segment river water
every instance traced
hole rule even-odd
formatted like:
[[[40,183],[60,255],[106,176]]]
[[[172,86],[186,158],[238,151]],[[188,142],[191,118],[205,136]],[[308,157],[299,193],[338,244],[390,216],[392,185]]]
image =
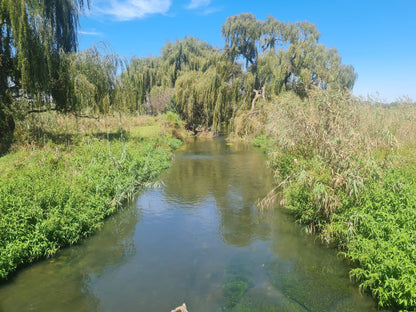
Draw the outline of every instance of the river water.
[[[161,178],[161,186],[142,193],[116,215],[108,219],[98,233],[76,246],[60,251],[56,257],[40,262],[20,271],[12,280],[0,286],[0,311],[169,311],[185,302],[190,312],[207,311],[376,311],[374,301],[367,296],[359,295],[358,288],[349,281],[347,267],[337,256],[336,251],[324,248],[311,236],[307,235],[282,208],[260,212],[255,205],[257,200],[263,198],[272,187],[272,178],[262,155],[242,143],[228,144],[221,138],[210,141],[188,143],[177,153],[172,167]]]

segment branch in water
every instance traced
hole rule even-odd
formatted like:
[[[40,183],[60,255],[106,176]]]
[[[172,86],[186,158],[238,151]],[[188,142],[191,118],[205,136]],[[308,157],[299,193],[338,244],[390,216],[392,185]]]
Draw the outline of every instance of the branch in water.
[[[183,303],[183,305],[178,307],[171,311],[172,312],[188,312],[187,308],[185,303]]]

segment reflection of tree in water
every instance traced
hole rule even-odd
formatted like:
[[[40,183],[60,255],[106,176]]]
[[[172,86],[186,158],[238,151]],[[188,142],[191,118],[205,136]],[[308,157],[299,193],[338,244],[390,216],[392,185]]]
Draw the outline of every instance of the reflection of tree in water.
[[[133,237],[138,218],[138,210],[134,207],[130,206],[124,208],[121,212],[108,220],[103,228],[96,234],[79,245],[63,250],[55,257],[44,261],[20,272],[15,279],[4,285],[0,290],[0,311],[95,311],[99,310],[100,303],[90,286],[94,281],[95,276],[101,274],[110,267],[118,266],[128,257],[136,253]]]
[[[203,143],[188,145],[177,158],[174,165],[164,180],[166,185],[165,192],[166,196],[174,202],[183,207],[196,208],[211,196],[215,199],[220,217],[220,226],[219,230],[224,241],[228,244],[238,246],[248,246],[254,238],[265,239],[268,233],[267,226],[262,222],[258,222],[258,214],[255,205],[256,201],[264,196],[271,188],[271,180],[270,173],[266,167],[263,160],[259,154],[252,151],[247,145],[239,143],[227,145],[224,140],[217,139]]]

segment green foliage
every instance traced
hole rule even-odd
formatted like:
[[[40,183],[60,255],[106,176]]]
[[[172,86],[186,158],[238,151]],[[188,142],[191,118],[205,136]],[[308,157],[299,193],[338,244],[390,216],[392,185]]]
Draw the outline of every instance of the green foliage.
[[[211,45],[194,37],[185,37],[185,38],[174,43],[169,42],[163,47],[161,51],[163,63],[163,69],[169,78],[170,85],[171,87],[175,86],[176,81],[182,72],[197,71],[206,71],[214,62],[214,57],[218,52]]]
[[[262,135],[257,137],[254,142],[266,150],[282,196],[282,204],[304,225],[307,232],[319,234],[323,242],[331,246],[338,246],[343,256],[353,265],[349,276],[360,284],[360,290],[370,292],[377,300],[381,308],[406,311],[414,311],[416,307],[415,275],[416,271],[416,196],[415,177],[414,146],[415,138],[412,132],[416,110],[410,105],[391,107],[357,101],[347,93],[317,90],[309,93],[308,98],[302,99],[290,93],[283,94],[273,103],[265,104],[258,117],[266,120]]]
[[[162,56],[158,58],[149,58],[133,59],[125,72],[121,76],[121,82],[117,92],[120,106],[129,111],[150,112],[154,114],[169,110],[178,112],[184,120],[187,128],[194,131],[211,128],[215,132],[228,132],[229,122],[243,99],[241,92],[245,82],[241,68],[224,57],[221,53],[205,42],[192,37],[187,37],[174,43],[168,43],[163,47],[161,52]]]
[[[341,58],[335,49],[328,49],[318,44],[319,34],[315,26],[307,22],[284,23],[270,17],[265,21],[258,20],[250,13],[228,17],[222,28],[222,34],[226,42],[224,52],[218,51],[208,44],[193,37],[187,37],[174,43],[168,43],[161,49],[161,57],[133,59],[127,69],[121,76],[121,83],[118,94],[123,107],[130,111],[150,112],[162,111],[159,107],[169,105],[170,109],[178,112],[184,120],[188,129],[195,131],[205,129],[211,129],[215,132],[230,132],[233,118],[243,116],[242,123],[245,123],[243,111],[250,108],[253,113],[257,99],[261,96],[266,101],[286,90],[292,90],[306,97],[313,87],[324,89],[351,89],[355,80],[355,74],[352,66],[341,65]],[[175,90],[174,97],[170,97],[172,88]],[[245,60],[245,67],[239,62]]]
[[[179,111],[188,124],[188,128],[195,130],[198,125],[208,129],[211,125],[214,132],[222,132],[230,119],[232,115],[230,96],[231,90],[227,84],[223,82],[215,69],[211,69],[205,72],[191,72],[181,75],[177,82],[175,90],[175,99]]]
[[[413,166],[400,169],[391,169],[384,174],[383,181],[371,181],[368,186],[359,203],[354,209],[343,214],[343,218],[350,220],[354,235],[349,240],[345,254],[356,266],[350,273],[351,277],[360,283],[360,289],[371,292],[378,301],[380,306],[397,310],[414,310],[416,306],[416,221],[416,181],[414,175],[410,174],[416,168]],[[347,235],[344,228],[343,235]]]
[[[107,139],[97,138],[93,136],[77,136],[72,145],[60,145],[49,141],[40,149],[21,150],[0,158],[0,278],[4,279],[19,267],[42,258],[51,256],[60,248],[73,244],[97,230],[105,218],[112,214],[140,188],[144,187],[170,165],[172,148],[178,148],[182,142],[171,137],[169,131],[154,137],[139,136],[125,131],[118,131],[117,133],[104,135]]]
[[[146,109],[144,106],[148,94],[154,86],[170,85],[169,81],[163,75],[161,59],[152,57],[153,58],[148,58],[132,59],[129,66],[127,68],[121,75],[120,80],[120,85],[117,90],[117,102],[124,111],[145,113]]]
[[[226,45],[225,48],[229,56],[233,62],[241,55],[246,60],[246,66],[255,64],[259,53],[257,49],[257,41],[261,35],[262,27],[262,22],[256,20],[255,16],[250,13],[241,13],[243,14],[228,17],[225,23],[222,27],[222,34],[226,41]]]
[[[0,109],[0,131],[1,135],[0,140],[0,156],[7,152],[13,141],[13,136],[15,125],[15,123],[11,115]]]
[[[78,23],[78,14],[85,7],[89,7],[89,0],[43,0],[39,1],[29,0],[0,0],[0,7],[0,137],[0,154],[6,152],[12,141],[13,136],[15,120],[22,110],[21,105],[28,101],[30,110],[49,101],[49,96],[57,91],[62,87],[62,82],[58,80],[61,69],[61,52],[70,52],[75,51],[77,43],[76,35]],[[13,100],[17,98],[23,103],[17,103]]]
[[[66,52],[75,51],[77,43],[76,35],[78,23],[78,14],[84,7],[89,5],[89,1],[79,0],[44,0],[40,1],[26,0],[19,1],[11,0],[2,0],[0,4],[0,38],[0,53],[2,60],[0,64],[0,110],[6,101],[10,101],[11,96],[16,97],[41,98],[62,87],[58,78],[61,62],[61,51]]]
[[[119,57],[112,53],[107,53],[106,45],[102,43],[99,45],[95,45],[88,49],[77,53],[70,53],[62,55],[61,80],[66,82],[65,88],[61,88],[63,92],[55,92],[55,99],[59,98],[57,105],[58,110],[71,112],[103,114],[107,113],[111,110],[119,109],[115,100],[115,90],[118,85],[118,81],[117,72],[123,65]],[[58,106],[63,104],[63,108]],[[100,53],[101,50],[105,53]]]
[[[126,71],[121,74],[121,84],[118,90],[118,100],[125,109],[131,112],[137,111],[142,112],[151,111],[153,112],[160,111],[159,106],[163,106],[169,103],[172,88],[175,87],[177,79],[184,73],[193,72],[206,71],[213,62],[213,56],[217,53],[215,49],[205,42],[192,37],[187,37],[182,40],[172,43],[168,42],[161,50],[162,57],[153,57],[136,59],[132,59]],[[160,104],[158,105],[154,102],[163,102],[164,105]],[[159,107],[154,110],[153,106]],[[154,103],[151,103],[152,98]],[[153,90],[155,87],[157,91]]]
[[[253,140],[252,144],[256,147],[262,148],[263,149],[267,151],[269,146],[273,143],[264,135],[260,135],[253,139]]]
[[[270,16],[264,21],[258,20],[250,13],[245,13],[228,17],[222,28],[222,34],[226,42],[225,53],[233,62],[242,57],[245,62],[247,70],[255,76],[254,90],[260,91],[269,98],[286,90],[293,90],[303,96],[307,96],[307,91],[314,87],[318,87],[322,89],[352,89],[356,78],[353,67],[341,65],[341,58],[335,49],[328,49],[323,45],[318,43],[320,35],[315,25],[306,22],[286,23],[281,22]]]

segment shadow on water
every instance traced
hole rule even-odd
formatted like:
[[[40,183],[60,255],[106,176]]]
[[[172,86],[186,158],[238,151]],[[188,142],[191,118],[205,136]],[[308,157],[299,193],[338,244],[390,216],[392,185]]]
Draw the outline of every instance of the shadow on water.
[[[259,212],[254,204],[272,188],[271,172],[265,167],[263,157],[244,144],[227,144],[222,138],[211,141],[190,143],[177,153],[173,166],[162,176],[162,188],[148,190],[139,196],[135,202],[107,221],[101,231],[80,245],[64,250],[56,257],[23,270],[15,279],[0,288],[0,311],[169,311],[185,301],[190,311],[375,311],[375,302],[366,296],[361,296],[348,279],[347,267],[336,256],[336,251],[320,247],[311,236],[307,236],[291,217],[281,210]]]

